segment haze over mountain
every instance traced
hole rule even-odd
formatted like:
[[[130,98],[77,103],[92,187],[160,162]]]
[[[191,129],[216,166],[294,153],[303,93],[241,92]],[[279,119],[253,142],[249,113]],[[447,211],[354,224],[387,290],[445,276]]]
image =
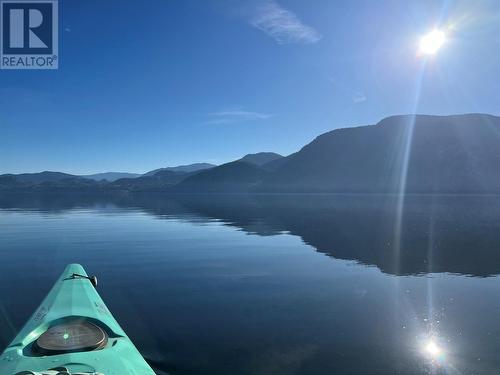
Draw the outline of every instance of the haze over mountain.
[[[218,166],[202,163],[186,166],[163,168],[136,178],[122,178],[108,183],[56,172],[44,172],[37,174],[0,175],[0,188],[13,190],[33,186],[49,189],[53,187],[82,188],[141,191],[152,190],[178,193],[307,192],[388,193],[408,192],[413,193],[500,193],[500,117],[481,114],[467,114],[453,116],[405,115],[389,117],[374,125],[337,129],[321,135],[294,154],[284,157],[278,154],[266,152],[247,155],[235,161]]]
[[[91,179],[97,181],[105,180],[109,182],[112,182],[119,179],[124,178],[135,178],[141,176],[141,174],[124,172],[103,172],[105,173],[100,173],[88,175],[80,175],[80,177]]]
[[[200,172],[192,176],[185,179],[171,189],[175,192],[208,192],[212,193],[219,192],[248,192],[264,179],[268,172],[264,169],[257,165],[244,161],[240,160],[224,164],[208,170]]]
[[[188,173],[195,172],[215,167],[216,165],[208,163],[195,163],[193,164],[176,166],[174,167],[168,167],[156,169],[148,172],[143,175],[144,176],[151,176],[155,174],[160,171],[161,171],[183,172]]]
[[[33,173],[11,174],[5,174],[0,176],[0,177],[4,178],[8,178],[10,177],[14,178],[17,182],[25,184],[35,184],[45,182],[56,182],[69,179],[77,179],[81,177],[69,174],[60,172],[46,171],[38,173]]]
[[[122,172],[107,172],[81,176],[58,172],[47,172],[20,174],[8,174],[0,175],[0,189],[46,190],[57,185],[53,183],[59,182],[57,186],[69,189],[75,188],[79,190],[83,187],[94,190],[104,190],[108,189],[115,190],[123,189],[128,190],[147,190],[151,189],[156,190],[170,186],[195,173],[200,170],[208,169],[215,165],[207,163],[195,163],[197,164],[183,165],[174,167],[162,168],[149,172],[143,175],[134,173]]]
[[[161,169],[151,175],[145,175],[135,178],[126,178],[117,180],[109,184],[108,187],[115,190],[130,190],[134,191],[153,190],[164,190],[180,182],[186,178],[199,172],[178,172],[165,169]]]
[[[268,170],[265,166],[270,163],[283,159],[283,156],[272,152],[259,152],[261,153],[248,154],[240,159],[198,173],[185,179],[172,189],[177,192],[247,192],[256,187],[268,174]]]
[[[238,161],[245,162],[259,166],[263,166],[273,161],[282,159],[283,157],[282,155],[272,152],[260,152],[258,153],[248,154],[243,157]]]
[[[88,179],[73,175],[59,172],[44,171],[39,173],[9,174],[0,175],[0,189],[4,189],[18,191],[30,190],[34,188],[39,189],[70,189],[74,188],[83,189],[99,185],[94,180]]]
[[[127,178],[116,180],[109,186],[114,189],[122,189],[139,191],[148,190],[163,190],[169,188],[185,179],[202,171],[208,170],[216,166],[208,163],[196,163],[193,164],[162,168],[148,172],[141,176],[136,178]]]

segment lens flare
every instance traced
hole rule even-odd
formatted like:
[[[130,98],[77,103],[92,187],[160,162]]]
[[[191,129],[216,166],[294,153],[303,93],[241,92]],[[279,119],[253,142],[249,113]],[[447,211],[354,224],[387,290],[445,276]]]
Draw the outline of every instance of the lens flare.
[[[444,32],[438,29],[435,29],[430,32],[422,37],[420,41],[419,49],[420,53],[428,55],[433,55],[442,47],[446,40],[446,36]]]
[[[431,340],[429,340],[426,344],[424,348],[425,352],[432,357],[437,357],[442,354],[442,349],[437,345],[435,341]]]

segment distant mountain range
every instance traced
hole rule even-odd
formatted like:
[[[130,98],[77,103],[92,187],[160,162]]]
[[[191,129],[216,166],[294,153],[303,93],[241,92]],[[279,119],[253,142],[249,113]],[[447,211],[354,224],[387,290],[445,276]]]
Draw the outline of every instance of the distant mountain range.
[[[79,175],[78,177],[86,178],[91,180],[100,181],[104,180],[108,182],[113,182],[120,179],[135,179],[135,178],[152,176],[158,173],[158,172],[167,171],[186,173],[194,172],[215,167],[216,165],[208,163],[196,163],[194,164],[184,165],[172,167],[161,168],[150,171],[143,174],[123,172],[109,172],[86,175]]]
[[[218,166],[206,163],[157,169],[140,176],[127,174],[109,173],[87,176],[76,176],[55,172],[45,172],[34,174],[0,175],[0,189],[7,190],[86,189],[103,190],[147,191],[152,190],[176,193],[309,192],[382,193],[408,192],[419,193],[500,193],[500,117],[482,114],[468,114],[449,116],[407,115],[389,117],[374,125],[337,129],[321,135],[297,152],[286,157],[270,152],[265,152],[247,155],[235,161]]]
[[[82,175],[78,176],[81,177],[97,181],[106,180],[104,181],[112,182],[122,178],[134,178],[139,177],[142,175],[140,174],[135,173],[119,172],[106,172],[104,173],[100,173],[88,175]]]
[[[82,189],[95,188],[98,184],[96,181],[69,174],[57,172],[44,171],[39,173],[11,174],[6,174],[0,175],[0,191],[5,190],[9,190],[22,191],[35,189],[40,190],[67,189]]]

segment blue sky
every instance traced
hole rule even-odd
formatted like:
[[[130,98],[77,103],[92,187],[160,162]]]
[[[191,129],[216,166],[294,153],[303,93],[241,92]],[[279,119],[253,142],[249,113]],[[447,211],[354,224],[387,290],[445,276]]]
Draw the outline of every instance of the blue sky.
[[[83,174],[104,171],[144,172],[158,167],[199,162],[224,163],[251,152],[274,151],[287,155],[297,150],[323,132],[340,127],[372,124],[389,115],[407,113],[448,114],[474,112],[500,114],[498,83],[500,75],[500,1],[314,1],[233,0],[191,1],[60,0],[60,69],[53,71],[0,71],[0,174],[52,170]],[[431,57],[417,56],[419,38],[436,26],[446,30],[448,37],[442,49]]]

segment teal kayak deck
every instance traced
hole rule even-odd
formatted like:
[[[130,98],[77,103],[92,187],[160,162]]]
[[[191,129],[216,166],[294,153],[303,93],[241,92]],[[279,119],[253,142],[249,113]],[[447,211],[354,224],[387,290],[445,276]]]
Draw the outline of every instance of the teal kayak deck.
[[[43,372],[56,367],[66,367],[71,373],[78,372],[85,372],[89,373],[98,372],[107,375],[122,375],[127,374],[154,375],[153,371],[111,314],[89,279],[82,277],[73,277],[74,274],[87,276],[83,267],[77,264],[70,264],[65,270],[36,311],[0,357],[0,375],[13,375],[23,371]],[[91,323],[107,333],[108,339],[104,346],[94,350],[47,355],[42,355],[33,348],[37,339],[51,328],[75,320]]]

